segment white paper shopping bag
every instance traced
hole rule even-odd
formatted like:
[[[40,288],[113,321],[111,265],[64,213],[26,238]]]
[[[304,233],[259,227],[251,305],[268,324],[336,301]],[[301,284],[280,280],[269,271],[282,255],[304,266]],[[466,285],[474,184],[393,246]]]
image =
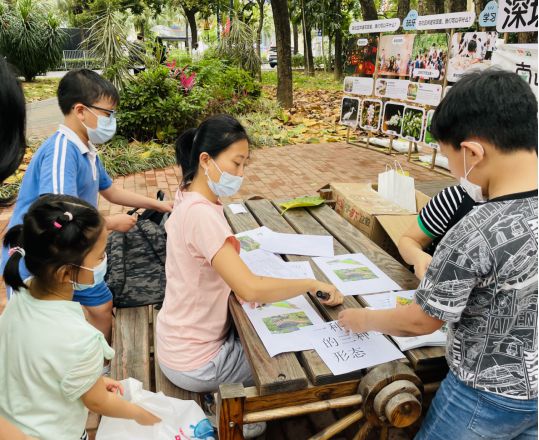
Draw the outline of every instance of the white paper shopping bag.
[[[213,427],[198,404],[191,400],[182,400],[166,396],[162,392],[156,393],[142,389],[142,383],[135,379],[129,378],[121,381],[124,387],[124,398],[146,409],[161,418],[161,422],[152,426],[142,426],[131,420],[107,417],[103,416],[96,434],[96,440],[216,440]]]
[[[395,168],[390,168],[386,167],[386,171],[378,175],[378,193],[384,198],[411,212],[416,212],[416,204],[414,179],[406,174],[398,162],[395,162]]]

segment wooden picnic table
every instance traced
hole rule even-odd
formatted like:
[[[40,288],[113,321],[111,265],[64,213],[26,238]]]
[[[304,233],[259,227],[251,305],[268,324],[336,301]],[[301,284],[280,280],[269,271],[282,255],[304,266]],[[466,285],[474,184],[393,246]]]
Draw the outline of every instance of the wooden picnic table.
[[[218,394],[219,440],[243,439],[241,425],[324,411],[329,409],[351,407],[354,411],[312,438],[327,439],[360,420],[366,420],[354,439],[363,439],[374,429],[380,429],[382,438],[386,436],[390,426],[405,427],[416,421],[421,413],[422,394],[425,389],[434,390],[447,371],[443,347],[430,347],[405,351],[406,359],[381,365],[367,371],[363,370],[337,376],[332,374],[315,350],[281,354],[271,358],[240,304],[232,294],[229,303],[231,313],[252,370],[255,386],[247,388],[240,384],[222,384]],[[262,199],[244,201],[248,213],[234,214],[225,206],[225,214],[235,234],[264,225],[277,232],[334,236],[335,255],[361,252],[405,290],[417,288],[418,280],[414,275],[326,205],[290,210],[283,214],[278,202]],[[325,306],[315,297],[305,293],[306,299],[326,321],[337,319],[338,313],[345,308],[365,306],[361,297],[347,296],[342,306],[333,308]],[[311,261],[310,257],[283,255],[286,261]],[[323,273],[311,262],[316,278],[328,282]]]

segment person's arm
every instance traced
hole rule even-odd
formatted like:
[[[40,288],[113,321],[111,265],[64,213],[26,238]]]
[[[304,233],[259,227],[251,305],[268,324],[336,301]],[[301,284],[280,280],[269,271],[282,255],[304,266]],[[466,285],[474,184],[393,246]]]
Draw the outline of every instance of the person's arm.
[[[434,240],[424,233],[416,221],[403,235],[400,239],[398,245],[398,249],[400,254],[406,263],[414,266],[414,272],[418,279],[422,279],[433,257],[423,250]]]
[[[397,307],[393,309],[373,310],[363,308],[359,309],[347,309],[339,313],[339,324],[345,329],[360,333],[370,331],[375,331],[394,336],[416,336],[429,334],[441,328],[444,323],[444,321],[431,317],[424,312],[419,305],[414,303],[409,305]]]
[[[115,185],[112,185],[106,189],[100,191],[100,193],[108,202],[124,206],[148,209],[153,209],[160,212],[171,212],[173,207],[173,201],[162,201],[128,191],[121,188]]]
[[[141,407],[119,397],[115,392],[117,388],[109,382],[105,382],[104,378],[100,377],[91,389],[84,393],[81,398],[85,406],[91,411],[98,414],[110,417],[129,419],[133,420],[142,425],[152,425],[161,421],[159,418]]]
[[[343,303],[343,295],[332,285],[315,280],[309,279],[290,280],[258,276],[252,273],[242,260],[228,239],[220,250],[216,253],[211,263],[215,269],[237,296],[247,302],[269,303],[290,298],[308,292],[314,294],[319,291],[330,293],[330,298],[326,301],[322,301],[325,305],[335,306]]]
[[[0,417],[0,440],[38,440],[34,437],[32,437],[25,434],[16,427],[4,419]]]

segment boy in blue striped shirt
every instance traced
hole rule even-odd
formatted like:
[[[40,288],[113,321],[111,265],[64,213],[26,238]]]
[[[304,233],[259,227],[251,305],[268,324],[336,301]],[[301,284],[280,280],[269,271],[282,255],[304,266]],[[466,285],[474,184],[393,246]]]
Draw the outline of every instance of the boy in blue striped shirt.
[[[114,85],[91,70],[81,69],[71,71],[64,76],[60,82],[58,90],[58,103],[64,115],[64,122],[54,134],[43,143],[34,155],[25,173],[14,210],[8,228],[21,223],[30,205],[40,196],[47,193],[72,195],[80,198],[97,207],[99,193],[111,203],[125,206],[158,210],[162,212],[172,211],[172,202],[163,202],[127,191],[113,184],[112,180],[104,168],[95,146],[107,142],[114,136],[116,129],[115,110],[119,101],[119,95]],[[74,300],[83,305],[89,322],[104,333],[110,343],[112,319],[112,294],[105,282],[95,285],[76,286]],[[119,214],[107,217],[107,228],[112,231],[127,232],[134,224],[137,219],[126,214]],[[6,261],[8,250],[4,247],[2,253],[2,272]],[[23,279],[31,275],[24,266],[20,268]],[[8,288],[8,300],[11,292]]]

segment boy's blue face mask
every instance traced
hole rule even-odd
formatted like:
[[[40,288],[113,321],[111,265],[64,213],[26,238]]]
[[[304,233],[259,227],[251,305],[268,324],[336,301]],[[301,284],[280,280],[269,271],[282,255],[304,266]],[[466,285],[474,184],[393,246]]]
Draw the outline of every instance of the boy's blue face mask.
[[[92,284],[87,284],[79,283],[72,281],[73,286],[74,290],[80,291],[88,289],[94,287],[104,281],[104,279],[107,269],[107,255],[105,254],[104,260],[92,269],[84,266],[77,266],[80,268],[93,272],[93,276],[94,280]]]
[[[115,135],[116,131],[116,118],[114,113],[107,117],[107,116],[98,115],[86,106],[86,109],[96,116],[97,120],[97,125],[95,129],[89,127],[82,123],[87,130],[88,138],[92,144],[102,144],[108,142]]]

